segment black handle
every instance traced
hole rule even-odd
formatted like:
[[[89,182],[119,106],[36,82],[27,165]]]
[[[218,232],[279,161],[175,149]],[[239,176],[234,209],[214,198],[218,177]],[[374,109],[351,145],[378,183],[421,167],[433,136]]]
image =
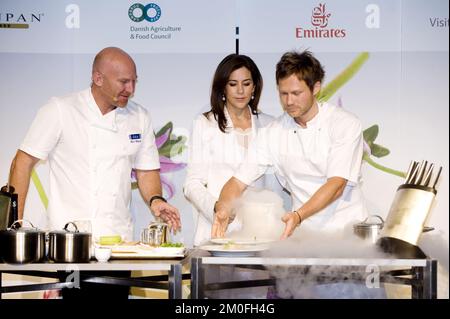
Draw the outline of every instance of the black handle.
[[[11,215],[10,223],[11,224],[7,226],[9,227],[11,226],[13,222],[19,219],[18,212],[18,195],[16,194],[11,194],[11,206],[10,217]]]
[[[79,232],[77,225],[73,222],[69,222],[67,223],[66,223],[63,230],[68,231],[66,232],[72,232],[72,231],[71,231],[68,229],[69,225],[71,225],[75,227],[75,232],[74,230],[73,232],[77,233]]]

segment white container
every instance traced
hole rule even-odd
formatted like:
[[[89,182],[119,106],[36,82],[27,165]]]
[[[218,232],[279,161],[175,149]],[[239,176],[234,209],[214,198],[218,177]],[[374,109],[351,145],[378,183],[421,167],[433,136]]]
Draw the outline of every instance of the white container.
[[[96,246],[94,255],[98,262],[106,262],[110,259],[112,251],[111,248],[107,247],[97,247]]]
[[[274,192],[267,190],[262,190],[248,189],[237,203],[235,209],[236,218],[241,226],[238,231],[231,234],[231,238],[251,239],[262,240],[278,240],[280,237],[284,229],[284,224],[281,219],[285,212],[282,199]]]

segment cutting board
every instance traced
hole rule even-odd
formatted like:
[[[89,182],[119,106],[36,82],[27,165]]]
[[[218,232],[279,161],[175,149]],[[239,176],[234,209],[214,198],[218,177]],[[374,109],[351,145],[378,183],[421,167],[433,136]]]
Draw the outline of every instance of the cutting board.
[[[145,245],[138,243],[123,243],[125,244],[113,245],[109,246],[112,250],[111,259],[170,259],[185,258],[187,250],[183,247],[179,248],[169,247],[154,247]]]

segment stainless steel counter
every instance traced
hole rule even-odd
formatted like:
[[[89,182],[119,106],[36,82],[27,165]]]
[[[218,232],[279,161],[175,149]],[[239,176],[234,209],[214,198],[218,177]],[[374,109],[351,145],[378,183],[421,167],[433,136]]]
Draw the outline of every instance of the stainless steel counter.
[[[204,298],[204,294],[206,290],[214,290],[264,286],[274,286],[277,280],[274,278],[259,280],[205,283],[205,273],[209,267],[218,266],[224,266],[263,269],[273,266],[291,267],[300,266],[320,267],[325,266],[347,267],[352,268],[376,266],[381,270],[380,275],[380,281],[386,283],[398,284],[411,286],[411,298],[426,299],[433,299],[437,297],[437,261],[430,259],[361,258],[305,258],[271,257],[235,257],[231,255],[228,257],[214,257],[207,252],[200,250],[196,250],[191,256],[191,294],[192,298]],[[360,277],[364,276],[364,274],[357,276]],[[365,274],[366,277],[370,274]]]
[[[3,293],[19,292],[58,289],[69,287],[74,283],[68,282],[6,286],[2,286],[2,273],[17,274],[49,278],[58,278],[57,271],[64,271],[75,274],[79,274],[81,283],[86,282],[115,285],[121,285],[148,288],[167,289],[169,293],[169,299],[181,299],[182,295],[182,283],[183,277],[189,278],[189,274],[184,276],[181,269],[185,265],[189,266],[190,257],[188,252],[187,257],[180,259],[156,259],[134,260],[111,260],[105,263],[101,263],[94,261],[87,263],[54,263],[50,262],[19,265],[0,263],[0,300]],[[110,277],[83,277],[83,271],[167,271],[168,275],[141,277],[124,278]]]

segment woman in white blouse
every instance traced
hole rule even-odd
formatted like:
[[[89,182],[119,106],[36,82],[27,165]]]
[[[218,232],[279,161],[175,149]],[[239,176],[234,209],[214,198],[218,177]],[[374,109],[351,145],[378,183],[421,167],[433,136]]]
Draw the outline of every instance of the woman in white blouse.
[[[194,207],[197,213],[197,224],[194,241],[195,247],[210,239],[215,204],[218,199],[221,190],[226,181],[233,176],[235,171],[243,161],[247,160],[248,146],[256,136],[258,128],[265,126],[274,118],[258,111],[258,104],[263,86],[263,82],[260,72],[252,59],[244,55],[230,54],[221,61],[216,70],[212,85],[211,100],[211,110],[200,115],[194,120],[190,146],[190,155],[184,187],[184,194]],[[275,178],[267,179],[263,177],[254,182],[253,186],[264,187],[266,183],[274,183]],[[229,226],[229,231],[235,230],[240,226],[234,221]]]

